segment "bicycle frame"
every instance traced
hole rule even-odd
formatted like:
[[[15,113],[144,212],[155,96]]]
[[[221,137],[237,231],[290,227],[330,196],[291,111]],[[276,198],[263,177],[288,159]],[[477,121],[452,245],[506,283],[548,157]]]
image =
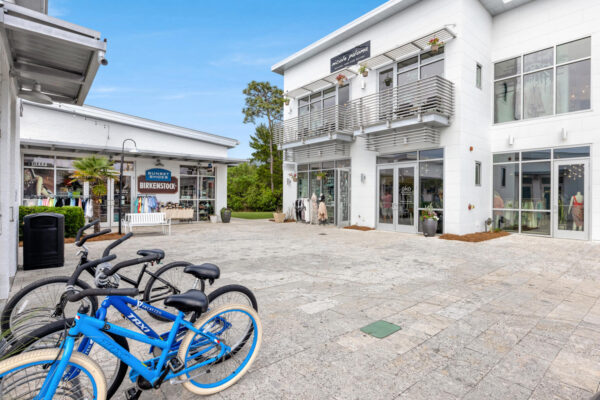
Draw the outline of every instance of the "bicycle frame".
[[[64,350],[58,363],[53,364],[37,398],[48,399],[52,398],[60,381],[68,367],[68,363],[73,351],[76,337],[81,334],[85,336],[110,352],[129,366],[135,374],[141,376],[153,385],[157,382],[163,373],[171,347],[175,340],[180,327],[191,330],[205,338],[200,344],[205,345],[213,345],[200,351],[194,356],[201,356],[209,351],[215,346],[220,346],[219,354],[188,368],[185,368],[178,372],[168,372],[163,380],[169,380],[190,372],[203,366],[212,363],[222,357],[232,349],[220,341],[214,334],[196,329],[193,324],[185,320],[183,312],[179,312],[173,324],[166,340],[150,337],[84,314],[77,313],[74,326],[69,329],[69,334],[64,343]],[[154,367],[149,367],[147,362],[142,362],[104,333],[108,331],[120,336],[161,348],[162,353]]]

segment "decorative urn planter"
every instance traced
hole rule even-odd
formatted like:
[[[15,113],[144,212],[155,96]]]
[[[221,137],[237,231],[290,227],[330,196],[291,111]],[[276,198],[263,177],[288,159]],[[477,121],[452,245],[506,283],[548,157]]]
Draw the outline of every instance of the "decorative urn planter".
[[[431,46],[431,51],[433,54],[437,54],[439,51],[439,46],[440,48],[439,44],[434,44],[432,45]]]
[[[229,223],[231,219],[231,210],[229,209],[223,208],[221,211],[221,219],[223,223]]]
[[[277,223],[283,223],[285,220],[285,213],[279,212],[273,212],[274,221]]]
[[[435,236],[437,229],[438,221],[437,221],[432,218],[428,218],[422,220],[423,235],[426,237],[431,237]]]

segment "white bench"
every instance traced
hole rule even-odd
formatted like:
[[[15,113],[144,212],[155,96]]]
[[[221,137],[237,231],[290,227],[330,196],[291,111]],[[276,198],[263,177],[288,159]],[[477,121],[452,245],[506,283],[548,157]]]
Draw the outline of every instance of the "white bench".
[[[165,228],[168,227],[169,236],[171,233],[171,219],[167,219],[166,214],[164,213],[126,213],[124,224],[125,228],[132,232],[134,226],[163,226],[163,235],[165,232]]]

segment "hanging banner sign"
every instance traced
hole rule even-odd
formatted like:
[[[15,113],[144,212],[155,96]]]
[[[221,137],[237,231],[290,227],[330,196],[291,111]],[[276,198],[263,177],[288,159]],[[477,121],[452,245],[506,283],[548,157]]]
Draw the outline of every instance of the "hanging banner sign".
[[[349,66],[354,65],[361,61],[370,57],[370,41],[368,41],[345,52],[330,59],[330,68],[331,74],[339,70]]]
[[[144,175],[139,175],[137,181],[137,187],[138,193],[151,194],[174,194],[178,192],[178,180],[176,177],[172,177],[168,182],[154,181],[148,181]]]
[[[156,168],[152,169],[146,170],[145,175],[145,179],[148,181],[152,181],[167,182],[171,181],[171,171],[164,169],[159,168]]]

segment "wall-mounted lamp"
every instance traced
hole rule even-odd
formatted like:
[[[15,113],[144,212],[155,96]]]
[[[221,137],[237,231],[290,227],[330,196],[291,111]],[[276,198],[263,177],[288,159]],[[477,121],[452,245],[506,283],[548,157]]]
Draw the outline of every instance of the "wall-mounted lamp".
[[[155,162],[155,166],[159,167],[159,166],[161,167],[165,166],[164,165],[158,157]]]
[[[361,82],[361,89],[365,89],[366,87],[366,83],[365,79],[362,79]]]
[[[563,127],[561,131],[561,138],[564,142],[565,141],[568,139],[568,131]]]
[[[361,173],[360,177],[361,183],[365,183],[366,181],[366,175],[363,173]]]
[[[515,139],[513,135],[509,135],[508,140],[508,144],[511,146],[513,146],[515,141]]]

